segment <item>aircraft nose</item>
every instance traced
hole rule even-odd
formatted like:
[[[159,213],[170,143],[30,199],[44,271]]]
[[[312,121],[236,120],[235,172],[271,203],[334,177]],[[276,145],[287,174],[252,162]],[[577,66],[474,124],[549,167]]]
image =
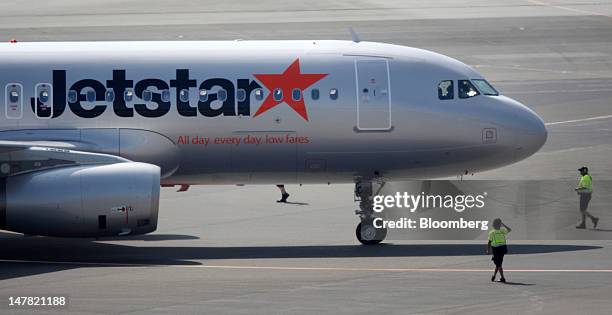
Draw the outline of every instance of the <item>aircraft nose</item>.
[[[531,124],[528,130],[521,130],[517,132],[516,142],[516,146],[517,150],[523,151],[523,153],[517,153],[520,155],[525,155],[521,157],[526,157],[531,155],[537,152],[545,143],[547,139],[547,131],[543,122],[538,117],[538,121]]]
[[[544,121],[533,111],[524,105],[520,104],[521,107],[517,116],[513,122],[512,125],[515,132],[515,146],[517,158],[522,159],[532,155],[538,151],[546,142],[548,134]]]

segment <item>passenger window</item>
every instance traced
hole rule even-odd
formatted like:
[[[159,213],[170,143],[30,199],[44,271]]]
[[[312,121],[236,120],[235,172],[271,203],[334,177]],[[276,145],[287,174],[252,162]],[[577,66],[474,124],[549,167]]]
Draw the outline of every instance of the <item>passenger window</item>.
[[[10,93],[9,98],[9,102],[12,103],[18,103],[19,99],[19,94],[17,90],[12,90]]]
[[[143,100],[146,102],[151,102],[152,100],[152,91],[148,90],[144,90],[143,93]]]
[[[202,90],[199,90],[199,101],[202,102],[206,102],[208,99],[208,91],[204,89],[200,89]]]
[[[297,88],[294,88],[292,91],[292,98],[294,101],[298,101],[301,100],[302,96],[301,94],[301,90]]]
[[[44,103],[47,103],[49,100],[49,92],[48,90],[44,90],[39,93],[39,100]]]
[[[133,90],[131,89],[126,89],[124,93],[124,100],[127,102],[131,102],[133,98]]]
[[[22,85],[14,83],[12,84],[7,84],[5,90],[6,92],[7,104],[5,108],[5,114],[7,118],[14,119],[18,119],[22,117]]]
[[[86,98],[87,102],[95,102],[96,100],[96,94],[94,90],[90,90],[86,92]]]
[[[187,89],[181,89],[179,93],[179,98],[181,102],[188,102],[189,100],[189,90]]]
[[[319,89],[312,89],[311,92],[311,98],[314,100],[318,100],[320,95],[320,93]]]
[[[68,101],[69,103],[73,103],[77,102],[78,96],[77,92],[74,90],[69,90],[67,94]]]
[[[443,80],[445,81],[441,81],[438,85],[438,98],[441,100],[446,100],[453,99],[454,97],[454,90],[453,81],[451,80]]]
[[[477,89],[485,95],[493,96],[497,96],[499,95],[498,91],[485,80],[483,79],[473,79],[472,82],[476,85]]]
[[[330,97],[333,101],[334,100],[338,99],[338,89],[334,88],[333,87],[330,91]]]
[[[264,95],[263,94],[263,90],[261,89],[256,89],[255,92],[255,96],[256,100],[262,100]]]
[[[245,100],[246,98],[246,91],[243,89],[239,89],[236,91],[237,101],[241,102]]]
[[[115,102],[114,101],[114,91],[110,89],[105,91],[105,101],[109,103]]]
[[[165,102],[170,102],[170,91],[168,90],[163,90],[161,96],[162,101]]]
[[[227,91],[223,89],[221,89],[217,92],[218,100],[224,102],[227,100]]]
[[[52,105],[51,98],[52,89],[50,84],[43,83],[37,84],[35,89],[37,94],[36,100],[35,113],[37,117],[42,118],[51,118],[52,114]]]
[[[469,80],[459,80],[458,83],[459,94],[459,98],[464,99],[474,97],[480,94]]]
[[[282,101],[283,97],[283,91],[281,89],[277,88],[278,89],[275,89],[273,93],[273,97],[275,101]]]

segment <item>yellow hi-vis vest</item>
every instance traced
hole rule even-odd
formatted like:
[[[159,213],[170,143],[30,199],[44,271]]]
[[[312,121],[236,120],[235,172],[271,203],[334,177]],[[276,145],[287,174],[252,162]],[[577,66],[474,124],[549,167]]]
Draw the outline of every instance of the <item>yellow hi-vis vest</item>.
[[[491,242],[491,247],[496,247],[504,245],[506,245],[506,236],[508,233],[507,229],[503,227],[498,230],[494,229],[490,230],[488,234],[490,243]]]
[[[578,188],[579,190],[583,190],[589,193],[592,193],[592,178],[589,174],[585,174],[587,175],[582,176],[580,180]]]

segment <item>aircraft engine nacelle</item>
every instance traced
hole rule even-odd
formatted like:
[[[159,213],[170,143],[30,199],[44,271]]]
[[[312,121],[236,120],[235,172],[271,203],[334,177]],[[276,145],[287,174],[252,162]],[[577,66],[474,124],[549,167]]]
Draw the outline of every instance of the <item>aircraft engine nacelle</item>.
[[[0,180],[0,229],[34,235],[69,237],[91,237],[142,234],[154,231],[157,226],[160,186],[160,167],[151,164],[131,162],[103,165],[83,165],[44,170],[7,177]]]

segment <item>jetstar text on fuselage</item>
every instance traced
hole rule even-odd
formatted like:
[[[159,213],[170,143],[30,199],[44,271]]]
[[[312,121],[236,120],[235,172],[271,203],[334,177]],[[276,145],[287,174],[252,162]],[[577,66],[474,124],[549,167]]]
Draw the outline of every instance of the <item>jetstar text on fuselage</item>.
[[[254,90],[263,88],[255,81],[250,79],[237,79],[235,83],[225,78],[210,78],[203,81],[198,85],[197,81],[189,76],[189,69],[177,69],[175,78],[167,81],[156,78],[148,78],[136,82],[126,77],[126,70],[118,69],[112,71],[112,78],[104,83],[94,79],[82,79],[73,83],[67,90],[66,70],[52,70],[52,78],[53,118],[58,117],[64,113],[67,104],[71,111],[76,115],[83,118],[94,118],[103,114],[110,105],[117,117],[133,117],[137,115],[144,117],[154,118],[164,116],[169,112],[172,105],[172,100],[163,98],[162,94],[164,90],[174,89],[176,109],[179,115],[187,117],[195,117],[199,114],[207,117],[244,115],[249,117],[251,113],[250,104],[251,94]],[[192,104],[189,99],[181,98],[180,92],[196,87],[200,90],[207,90],[207,96],[205,100],[198,99],[197,104]],[[93,90],[95,95],[95,106],[88,105],[86,94],[87,90]],[[133,91],[134,97],[133,107],[128,107],[124,94],[128,91]],[[225,90],[225,99],[213,106],[213,102],[219,100],[218,92],[211,92],[215,88]],[[242,89],[246,96],[237,102],[235,98],[236,89]],[[109,89],[113,91],[112,105],[107,103],[106,94]],[[78,97],[73,100],[67,100],[67,91],[74,91]],[[151,92],[150,101],[146,102],[143,100],[145,91]],[[36,102],[35,98],[30,98],[32,107]]]
[[[128,79],[126,69],[114,69],[112,73],[112,78],[104,82],[89,78],[78,80],[67,89],[67,70],[52,70],[52,108],[42,108],[49,111],[48,117],[53,118],[61,116],[65,111],[67,105],[74,114],[82,118],[94,118],[103,114],[110,105],[117,117],[133,117],[137,115],[150,118],[162,117],[170,111],[172,104],[169,91],[173,88],[175,96],[174,100],[178,114],[185,117],[195,117],[199,114],[206,117],[229,116],[251,116],[251,96],[254,91],[264,88],[254,79],[242,78],[236,79],[235,82],[225,78],[209,78],[199,82],[190,76],[190,69],[176,69],[174,78],[168,81],[157,78],[148,78],[137,81]],[[298,58],[281,74],[254,74],[268,90],[268,95],[254,117],[281,103],[285,103],[295,110],[303,119],[308,120],[303,97],[298,100],[287,99],[283,102],[272,98],[271,92],[278,89],[282,90],[282,94],[290,97],[294,88],[302,91],[328,74],[302,74]],[[197,104],[190,102],[189,91],[193,88],[198,88],[201,93],[205,93],[205,97],[198,97]],[[35,96],[30,99],[32,110],[38,113],[42,113],[41,108],[36,111],[34,107],[43,105]],[[134,101],[128,102],[124,96],[128,92],[133,93]],[[93,90],[94,99],[88,99],[87,94]],[[112,98],[106,98],[112,90]],[[224,91],[223,97],[219,97],[220,91]],[[187,97],[180,97],[186,91]],[[237,91],[242,95],[237,99]],[[145,93],[149,94],[145,102]],[[72,92],[73,98],[67,97]]]

